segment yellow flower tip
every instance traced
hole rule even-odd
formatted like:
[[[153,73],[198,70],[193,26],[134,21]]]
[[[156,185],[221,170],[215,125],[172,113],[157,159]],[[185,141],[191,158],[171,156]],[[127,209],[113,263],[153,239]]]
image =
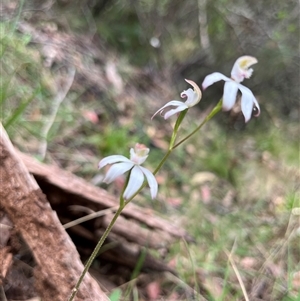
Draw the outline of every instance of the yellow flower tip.
[[[254,64],[255,64],[259,61],[254,57],[250,56],[243,56],[239,58],[236,62],[240,67],[241,69],[246,70],[251,66]]]
[[[196,97],[200,100],[202,97],[202,93],[199,87],[195,82],[191,80],[185,79],[185,81],[191,85],[194,89],[194,90],[196,93],[198,97]]]
[[[237,82],[239,83],[243,81],[246,78],[250,78],[253,72],[253,69],[248,67],[250,67],[250,66],[257,63],[258,62],[256,58],[251,56],[243,56],[239,58],[238,58],[235,63],[232,69],[231,74],[231,78]]]

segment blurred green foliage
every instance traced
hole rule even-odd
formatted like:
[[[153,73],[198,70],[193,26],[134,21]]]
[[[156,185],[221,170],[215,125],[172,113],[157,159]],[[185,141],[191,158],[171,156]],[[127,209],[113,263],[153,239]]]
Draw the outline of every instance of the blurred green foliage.
[[[103,157],[113,154],[122,154],[127,157],[129,153],[129,148],[132,147],[132,143],[128,138],[128,129],[124,128],[119,128],[114,126],[108,125],[101,134],[101,137],[98,132],[91,135],[88,135],[86,141],[91,144],[96,146],[99,150]]]
[[[122,293],[121,289],[118,288],[114,290],[114,292],[113,290],[109,296],[110,301],[117,301],[121,300]]]
[[[5,23],[0,23],[0,32],[2,33],[0,41],[1,45],[1,74],[0,93],[1,119],[6,129],[12,134],[15,132],[10,128],[23,122],[22,129],[27,127],[30,132],[30,123],[27,123],[28,117],[32,112],[31,103],[42,97],[45,91],[41,83],[42,76],[41,67],[34,58],[37,56],[37,52],[33,49],[28,49],[29,37],[12,32],[11,24]]]

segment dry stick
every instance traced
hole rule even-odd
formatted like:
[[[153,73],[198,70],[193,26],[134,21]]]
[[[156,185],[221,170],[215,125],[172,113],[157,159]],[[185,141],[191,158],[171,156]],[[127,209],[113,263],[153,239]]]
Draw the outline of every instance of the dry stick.
[[[199,29],[199,33],[200,43],[202,48],[207,56],[208,59],[211,64],[214,60],[212,51],[210,51],[211,45],[208,32],[207,11],[207,0],[198,0],[198,15]]]
[[[74,226],[89,220],[94,219],[99,217],[110,213],[117,210],[119,207],[120,206],[116,206],[107,209],[95,212],[92,213],[77,219],[67,223],[62,226],[66,229],[67,229]]]
[[[43,194],[34,178],[30,175],[23,162],[18,156],[6,132],[0,122],[0,200],[2,208],[13,223],[16,230],[20,233],[32,252],[36,263],[34,270],[35,286],[37,292],[44,301],[66,301],[80,274],[83,269],[83,266],[78,253],[73,243],[62,226],[56,214],[52,209],[44,194]],[[76,301],[104,301],[108,300],[107,296],[102,292],[99,286],[91,276],[87,273],[77,297]]]
[[[64,87],[59,90],[52,104],[52,110],[47,122],[45,124],[41,131],[41,136],[43,140],[39,148],[39,152],[42,158],[43,159],[44,159],[46,154],[47,148],[47,142],[48,134],[54,122],[59,108],[62,102],[65,98],[70,89],[72,84],[74,80],[76,70],[74,66],[69,66],[68,69],[68,74],[67,81]]]
[[[237,268],[235,263],[232,257],[232,251],[230,254],[229,252],[225,250],[225,252],[228,257],[229,262],[230,262],[235,273],[241,288],[245,299],[246,301],[250,301],[250,300],[247,293],[244,283],[238,269]]]

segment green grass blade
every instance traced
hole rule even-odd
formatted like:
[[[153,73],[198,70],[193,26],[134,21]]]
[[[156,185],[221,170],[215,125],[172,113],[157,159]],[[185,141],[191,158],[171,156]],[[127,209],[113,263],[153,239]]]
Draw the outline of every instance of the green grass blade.
[[[117,301],[121,300],[122,293],[121,289],[117,288],[118,289],[113,290],[109,296],[110,301]]]
[[[35,90],[29,98],[21,103],[21,104],[10,117],[4,124],[4,126],[6,129],[10,127],[20,116],[25,110],[27,107],[35,97],[40,91],[40,87],[39,87],[35,89]]]
[[[131,276],[131,280],[134,280],[139,274],[141,270],[145,260],[147,253],[147,249],[145,248],[141,250],[140,255],[133,271]],[[130,283],[130,284],[126,290],[125,294],[124,295],[126,299],[130,294],[131,290],[132,292],[134,288],[135,281],[134,281]]]
[[[23,0],[21,2],[20,0],[19,6],[18,13],[13,23],[11,30],[11,34],[12,34],[16,31],[17,25],[20,19],[21,13],[22,13],[23,7],[25,1]]]

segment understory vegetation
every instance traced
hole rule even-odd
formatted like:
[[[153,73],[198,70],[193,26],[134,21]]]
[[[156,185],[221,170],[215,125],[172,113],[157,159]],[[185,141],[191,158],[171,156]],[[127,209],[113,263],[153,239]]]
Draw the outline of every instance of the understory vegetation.
[[[194,80],[200,86],[206,74],[217,71],[229,76],[232,64],[240,56],[246,54],[259,58],[251,80],[244,82],[255,94],[261,106],[261,115],[246,124],[240,112],[220,113],[203,127],[199,132],[175,150],[156,177],[159,184],[159,192],[156,200],[151,200],[146,189],[132,201],[185,228],[194,239],[194,243],[179,241],[170,247],[164,261],[177,270],[178,274],[155,279],[160,293],[153,299],[140,293],[139,278],[124,289],[111,292],[111,301],[122,300],[126,293],[132,300],[178,300],[182,289],[190,289],[190,300],[201,300],[202,295],[208,300],[276,300],[293,301],[300,300],[300,242],[299,105],[299,24],[294,1],[244,1],[233,3],[226,0],[217,2],[195,1],[91,1],[47,1],[43,4],[32,1],[4,1],[5,14],[0,23],[0,38],[1,74],[0,91],[1,121],[15,146],[43,162],[56,165],[72,172],[118,196],[121,190],[117,187],[101,183],[104,174],[96,168],[99,160],[108,155],[119,154],[128,157],[128,150],[138,142],[147,145],[151,150],[145,166],[153,171],[167,150],[175,118],[165,121],[161,116],[151,117],[156,110],[172,99],[179,99],[180,92],[188,88],[183,78]],[[201,102],[190,110],[180,129],[179,137],[184,137],[200,124],[210,110],[222,97],[223,87],[221,83],[204,91]]]

